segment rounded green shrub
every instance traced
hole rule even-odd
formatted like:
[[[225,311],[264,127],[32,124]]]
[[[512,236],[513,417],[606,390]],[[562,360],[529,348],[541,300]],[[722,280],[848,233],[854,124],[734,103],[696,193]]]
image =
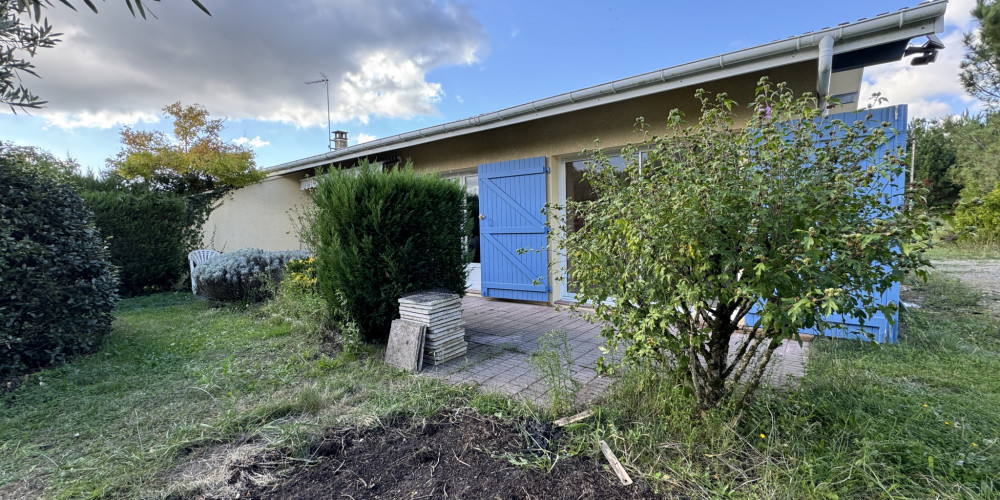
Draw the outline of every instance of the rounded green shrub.
[[[117,300],[116,279],[101,238],[89,220],[91,215],[64,175],[10,150],[0,148],[0,298],[0,375],[15,374],[62,362],[73,355],[89,352],[96,348],[111,328],[111,313]]]
[[[238,301],[249,302],[263,300],[269,297],[272,285],[280,282],[287,263],[292,260],[308,258],[308,251],[268,251],[250,248],[218,255],[195,268],[193,275],[196,283],[199,296],[218,301]]]
[[[333,171],[321,177],[313,198],[317,208],[312,229],[317,241],[318,283],[334,317],[341,315],[357,324],[362,335],[368,340],[383,341],[387,339],[391,321],[398,317],[398,298],[410,292],[440,288],[464,295],[467,262],[470,255],[466,241],[472,225],[466,210],[466,195],[462,186],[434,176],[414,174],[411,165],[384,172],[364,162],[356,171]]]

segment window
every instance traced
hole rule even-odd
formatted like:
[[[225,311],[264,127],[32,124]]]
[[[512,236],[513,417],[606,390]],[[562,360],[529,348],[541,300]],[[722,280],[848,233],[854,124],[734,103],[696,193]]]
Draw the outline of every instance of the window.
[[[595,165],[590,159],[582,159],[565,162],[565,199],[580,202],[595,201],[597,196],[589,182],[584,179],[584,173]],[[620,155],[612,155],[608,157],[610,165],[619,171],[623,171],[626,165],[626,159]],[[581,218],[571,216],[567,221],[570,230],[574,231],[582,228],[584,222]],[[568,277],[565,285],[568,294],[574,294],[579,290]],[[646,153],[644,152],[639,155],[640,169],[646,160]],[[566,266],[569,270],[572,265],[570,259],[566,256]]]
[[[481,262],[480,255],[478,205],[478,173],[474,171],[470,172],[465,172],[453,173],[442,175],[442,179],[458,183],[464,187],[468,196],[468,200],[472,205],[469,209],[473,219],[473,225],[472,234],[468,242],[469,249],[473,256],[472,263],[477,264]]]

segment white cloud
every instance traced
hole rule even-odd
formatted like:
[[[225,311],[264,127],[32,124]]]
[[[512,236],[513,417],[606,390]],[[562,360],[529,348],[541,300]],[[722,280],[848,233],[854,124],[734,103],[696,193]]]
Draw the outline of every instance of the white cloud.
[[[97,16],[82,8],[78,13],[58,5],[48,10],[49,20],[64,41],[54,48],[41,50],[34,60],[41,78],[28,81],[29,87],[50,103],[36,114],[58,128],[111,127],[158,119],[162,105],[176,101],[203,104],[216,117],[259,119],[303,126],[327,125],[326,99],[321,86],[303,84],[322,72],[330,76],[331,113],[339,121],[357,120],[366,123],[373,117],[405,118],[436,113],[435,105],[444,94],[440,84],[426,79],[429,71],[443,66],[476,63],[488,47],[484,27],[473,15],[471,6],[450,0],[374,0],[342,2],[319,0],[260,0],[218,1],[207,4],[213,16],[206,16],[188,1],[154,3],[155,18],[135,20],[121,4],[108,3]]]
[[[145,123],[157,123],[161,119],[155,114],[143,111],[125,112],[108,111],[104,110],[95,112],[85,111],[78,113],[71,113],[63,111],[52,111],[46,108],[35,113],[45,118],[47,125],[69,130],[82,127],[89,128],[108,129],[118,125],[130,126],[140,122]]]
[[[945,22],[946,26],[951,26],[961,31],[968,31],[973,28],[974,17],[970,14],[976,3],[976,0],[950,0],[945,15]]]
[[[365,133],[359,133],[357,136],[357,142],[358,144],[372,141],[378,138],[377,137],[377,136]]]
[[[437,83],[430,83],[425,80],[426,68],[402,54],[390,54],[379,52],[367,56],[357,72],[349,72],[344,75],[337,89],[335,102],[332,113],[335,121],[344,121],[356,118],[366,125],[372,115],[397,118],[431,114],[435,113],[434,104],[439,101],[442,95],[441,85]]]
[[[456,101],[461,104],[464,103],[464,100],[461,95],[456,94],[455,97]]]
[[[909,103],[909,118],[939,118],[971,108],[977,108],[977,102],[965,92],[959,81],[960,65],[964,52],[962,41],[963,33],[974,28],[974,19],[970,13],[976,0],[951,0],[945,15],[945,31],[940,38],[946,47],[938,53],[937,60],[927,66],[910,66],[911,57],[892,63],[866,69],[861,91],[862,104],[871,93],[879,92],[893,103]],[[923,43],[923,39],[915,39],[912,43]]]
[[[237,138],[232,140],[232,142],[238,145],[248,145],[255,150],[268,145],[271,143],[269,141],[265,141],[260,138],[260,136],[256,136],[255,138],[251,139],[244,137]]]

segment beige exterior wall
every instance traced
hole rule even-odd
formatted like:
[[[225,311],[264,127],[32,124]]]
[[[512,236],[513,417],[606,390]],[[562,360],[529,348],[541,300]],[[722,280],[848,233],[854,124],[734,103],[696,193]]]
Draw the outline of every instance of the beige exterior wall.
[[[598,138],[602,147],[613,148],[640,141],[642,137],[635,129],[636,117],[644,117],[654,133],[662,133],[670,109],[679,108],[692,118],[700,112],[694,97],[695,90],[700,87],[712,92],[724,92],[741,104],[741,118],[746,118],[749,112],[745,105],[752,101],[757,81],[764,74],[750,74],[615,103],[551,117],[442,140],[405,149],[399,153],[403,158],[412,160],[416,171],[449,172],[475,168],[479,164],[529,157],[575,155],[586,149],[593,149]],[[815,60],[772,69],[766,74],[775,82],[787,82],[792,89],[798,92],[815,92],[817,73]],[[853,77],[843,78],[843,74],[837,73],[830,86],[839,93],[847,92]]]
[[[292,223],[296,211],[312,205],[307,193],[300,189],[301,174],[269,177],[256,184],[244,187],[229,194],[210,216],[204,227],[203,234],[204,247],[224,252],[245,248],[259,248],[267,250],[294,250],[303,249]]]
[[[669,111],[677,107],[690,117],[696,117],[701,113],[694,95],[696,88],[703,88],[713,93],[724,92],[741,104],[738,120],[749,118],[750,110],[745,106],[753,100],[756,85],[762,74],[752,74],[607,105],[595,107],[558,116],[462,136],[410,148],[401,152],[402,158],[411,160],[416,171],[431,171],[445,174],[473,170],[480,164],[531,157],[544,156],[550,171],[546,180],[548,202],[563,202],[566,161],[581,158],[584,149],[594,149],[599,139],[601,148],[617,149],[627,144],[640,142],[644,136],[635,129],[636,117],[644,117],[654,134],[663,132]],[[817,75],[816,61],[810,61],[770,70],[767,74],[773,82],[786,82],[795,92],[815,92]],[[831,83],[831,93],[836,94],[856,92],[860,89],[862,69],[834,74]],[[554,249],[549,249],[551,302],[561,300],[563,283],[556,281],[555,276],[561,266],[561,259]],[[840,106],[831,112],[854,111],[856,103]]]
[[[584,149],[595,149],[595,140],[600,140],[600,147],[614,149],[642,140],[642,134],[635,130],[636,117],[644,117],[654,134],[662,132],[670,109],[679,108],[692,118],[699,115],[698,103],[694,98],[695,86],[671,91],[465,135],[399,150],[399,156],[412,161],[417,171],[449,174],[475,170],[479,164],[541,156],[546,157],[550,172],[546,178],[548,202],[562,202],[565,161],[580,158]],[[231,250],[246,247],[273,249],[299,249],[300,244],[295,235],[288,212],[295,207],[309,206],[311,202],[301,189],[299,182],[305,172],[271,177],[259,184],[239,190],[212,214],[205,232],[207,242],[214,236],[216,250]],[[764,74],[749,74],[697,86],[714,93],[725,91],[742,106],[739,119],[748,117],[749,111],[745,106],[753,99],[757,81]],[[815,92],[817,73],[815,60],[772,69],[766,73],[774,82],[787,82],[795,92]],[[862,69],[833,74],[831,89],[833,94],[856,92],[860,89]],[[550,301],[559,300],[561,284],[550,274]],[[558,255],[550,250],[550,262],[558,269]],[[851,111],[857,103],[842,106],[833,112]]]

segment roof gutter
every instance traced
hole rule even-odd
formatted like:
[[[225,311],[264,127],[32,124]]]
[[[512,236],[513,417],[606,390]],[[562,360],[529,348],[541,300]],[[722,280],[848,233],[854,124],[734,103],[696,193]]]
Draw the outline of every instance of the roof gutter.
[[[420,129],[277,165],[263,170],[270,175],[277,175],[383,153],[397,149],[537,119],[733,76],[818,58],[824,43],[831,43],[829,56],[943,31],[943,18],[948,0],[934,0],[917,6],[810,33],[619,80],[448,123]],[[830,90],[826,81],[826,94]]]

